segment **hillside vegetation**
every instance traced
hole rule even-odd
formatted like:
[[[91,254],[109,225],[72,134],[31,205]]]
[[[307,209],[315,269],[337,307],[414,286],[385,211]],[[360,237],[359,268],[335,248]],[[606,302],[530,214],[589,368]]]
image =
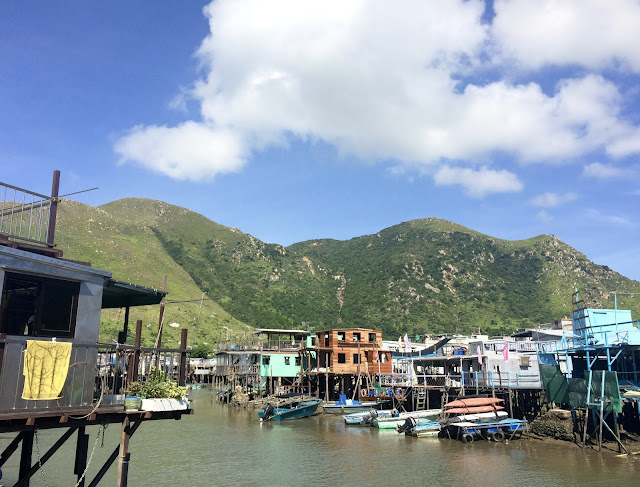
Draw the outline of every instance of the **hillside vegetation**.
[[[203,293],[220,299],[206,302],[201,315],[198,339],[210,342],[234,335],[245,335],[251,327],[304,328],[315,329],[358,326],[382,329],[386,339],[408,334],[480,331],[494,335],[546,323],[571,314],[571,296],[576,286],[591,307],[613,307],[613,290],[640,292],[640,283],[623,277],[605,266],[598,266],[554,236],[544,235],[521,241],[503,241],[441,219],[430,218],[402,223],[373,234],[344,241],[326,239],[301,242],[287,247],[263,242],[236,229],[225,227],[189,210],[153,200],[127,198],[96,208],[68,201],[61,204],[57,240],[67,258],[90,261],[93,265],[111,270],[115,278],[160,288],[163,275],[167,273],[171,300],[199,299]],[[176,322],[193,329],[197,316],[199,303],[168,305],[165,323]],[[158,307],[133,311],[144,316],[149,340],[157,329]],[[640,298],[618,296],[619,308],[632,308],[634,316],[640,316]],[[119,311],[104,314],[111,331]],[[178,329],[172,330],[168,339],[177,340]]]

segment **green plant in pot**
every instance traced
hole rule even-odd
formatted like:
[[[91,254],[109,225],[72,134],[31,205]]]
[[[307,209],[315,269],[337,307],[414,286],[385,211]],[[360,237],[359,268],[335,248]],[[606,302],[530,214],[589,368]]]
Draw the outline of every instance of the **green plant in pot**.
[[[164,373],[153,371],[145,382],[132,382],[128,384],[125,390],[126,397],[125,404],[129,396],[133,396],[146,399],[159,398],[182,399],[186,394],[186,387],[180,386],[174,381],[168,379]]]

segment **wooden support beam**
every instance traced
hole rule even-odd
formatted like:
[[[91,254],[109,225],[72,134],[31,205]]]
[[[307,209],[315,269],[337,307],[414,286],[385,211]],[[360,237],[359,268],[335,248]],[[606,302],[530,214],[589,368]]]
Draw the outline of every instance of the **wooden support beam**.
[[[55,243],[54,241],[56,224],[58,199],[59,192],[60,174],[60,170],[55,170],[53,174],[51,197],[51,201],[49,211],[49,222],[47,232],[47,238],[46,242],[49,247],[54,247]]]
[[[20,482],[15,485],[29,486],[29,478],[28,473],[31,468],[33,444],[34,435],[34,431],[23,431],[21,455],[19,470],[19,478],[25,480],[24,484]]]
[[[23,467],[22,456],[21,459],[20,472],[19,476],[20,480],[16,483],[14,487],[28,487],[30,478],[40,469],[40,466],[45,464],[53,455],[67,440],[75,431],[77,427],[70,427],[49,449],[45,454],[40,457],[40,461],[31,467],[31,458],[33,446],[34,431],[27,431],[23,432],[25,439],[29,439],[27,443],[23,442],[23,454],[26,458],[25,451],[25,447],[28,447],[29,453],[28,466],[23,474]]]
[[[184,386],[187,373],[186,349],[187,343],[187,339],[188,329],[184,328],[181,329],[180,356],[178,384],[180,386]]]
[[[120,446],[117,446],[102,467],[88,486],[89,487],[97,487],[99,483],[102,479],[115,460],[118,456],[120,450]],[[139,418],[129,429],[129,438],[133,435],[142,422],[142,418]]]
[[[22,439],[23,432],[20,432],[4,450],[0,457],[0,467],[11,457],[18,447]]]
[[[129,440],[131,435],[129,429],[130,421],[129,416],[126,416],[123,422],[119,449],[117,477],[116,482],[116,487],[127,487],[128,461],[130,457],[128,450]]]
[[[76,453],[75,458],[74,473],[77,477],[77,487],[84,487],[84,473],[87,466],[87,457],[89,441],[89,435],[85,433],[85,426],[78,427],[78,433],[76,445]]]
[[[127,376],[128,383],[130,383],[138,380],[138,372],[140,357],[140,352],[142,329],[142,320],[136,320],[136,332],[134,344],[135,349],[132,362],[129,366],[128,371],[128,378]]]

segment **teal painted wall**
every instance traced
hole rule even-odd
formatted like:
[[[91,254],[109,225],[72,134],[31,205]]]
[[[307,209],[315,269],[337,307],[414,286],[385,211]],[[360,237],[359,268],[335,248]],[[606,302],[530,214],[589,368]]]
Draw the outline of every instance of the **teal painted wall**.
[[[301,368],[300,362],[296,366],[296,359],[300,360],[298,352],[286,353],[274,353],[264,352],[260,358],[260,375],[263,377],[295,377],[299,375]],[[269,365],[265,364],[265,358],[269,358]]]

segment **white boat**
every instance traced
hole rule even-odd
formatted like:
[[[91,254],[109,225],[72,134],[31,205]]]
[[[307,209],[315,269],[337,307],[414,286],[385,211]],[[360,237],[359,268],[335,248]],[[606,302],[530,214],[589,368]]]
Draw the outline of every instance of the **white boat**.
[[[411,417],[415,419],[423,419],[435,420],[441,414],[442,410],[440,409],[430,409],[428,410],[421,410],[410,412],[400,413],[396,416],[390,417],[378,418],[372,422],[372,426],[378,427],[380,429],[391,429],[403,424],[407,418]]]
[[[357,412],[348,414],[343,416],[344,421],[348,425],[370,425],[374,419],[382,417],[389,417],[393,414],[395,410],[378,410],[372,409],[368,411]]]
[[[355,400],[350,400],[348,399],[344,401],[337,401],[324,404],[322,407],[325,413],[330,414],[349,414],[355,412],[367,412],[373,409],[381,409],[389,401],[367,401],[363,402]]]
[[[506,418],[509,414],[505,411],[497,411],[493,412],[478,413],[468,414],[463,414],[452,418],[448,418],[449,421],[458,422],[462,421],[465,422],[481,422],[489,420],[497,420]]]

